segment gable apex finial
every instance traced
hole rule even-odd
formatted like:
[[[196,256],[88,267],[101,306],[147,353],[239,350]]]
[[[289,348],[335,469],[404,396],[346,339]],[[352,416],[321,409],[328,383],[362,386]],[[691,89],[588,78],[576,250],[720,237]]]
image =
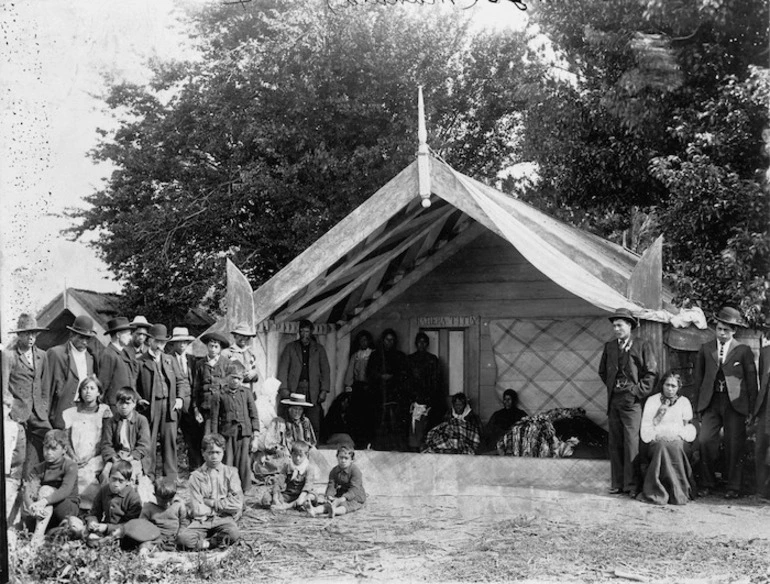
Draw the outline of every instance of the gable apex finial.
[[[417,155],[418,161],[418,189],[419,195],[422,199],[422,207],[427,208],[431,205],[430,198],[431,193],[429,159],[429,151],[427,143],[427,134],[422,86],[418,86],[418,151]]]

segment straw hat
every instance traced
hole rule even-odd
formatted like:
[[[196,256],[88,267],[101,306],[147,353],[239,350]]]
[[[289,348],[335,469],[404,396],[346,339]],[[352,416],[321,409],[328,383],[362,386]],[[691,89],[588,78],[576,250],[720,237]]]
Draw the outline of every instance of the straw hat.
[[[304,394],[296,393],[291,393],[289,398],[283,399],[281,400],[281,404],[293,406],[311,407],[314,405],[308,402],[307,402]]]
[[[236,335],[236,334],[248,337],[256,337],[256,332],[249,327],[248,323],[242,322],[236,326],[234,330],[230,331],[232,335]]]
[[[86,315],[82,315],[75,318],[72,326],[67,326],[66,328],[75,333],[88,337],[94,337],[96,334],[93,329],[94,324],[92,318]]]
[[[131,321],[130,325],[132,329],[142,328],[149,329],[151,325],[144,316],[135,316],[133,320]]]
[[[184,327],[174,327],[172,331],[172,336],[170,340],[171,342],[178,341],[192,341],[196,338],[189,334],[188,328]]]
[[[8,331],[11,333],[36,332],[46,331],[50,329],[38,326],[35,317],[26,313],[20,315],[17,324],[17,330]]]

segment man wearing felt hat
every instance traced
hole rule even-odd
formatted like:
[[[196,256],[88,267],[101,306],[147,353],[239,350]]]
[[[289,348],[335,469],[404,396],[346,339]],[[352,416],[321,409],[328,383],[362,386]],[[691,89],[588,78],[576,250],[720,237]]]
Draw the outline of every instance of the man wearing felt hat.
[[[616,338],[605,344],[599,367],[599,374],[607,389],[608,396],[609,445],[611,469],[611,494],[626,493],[635,498],[641,487],[641,473],[639,463],[639,441],[643,400],[652,393],[658,370],[657,361],[650,345],[646,341],[633,337],[632,332],[639,324],[638,319],[627,308],[619,308],[609,317]]]
[[[123,316],[108,320],[106,334],[110,336],[110,342],[101,355],[97,364],[98,377],[103,387],[105,403],[111,407],[116,406],[116,395],[118,390],[122,388],[133,389],[135,385],[134,379],[135,375],[134,361],[125,349],[131,341],[132,329],[128,319]]]
[[[693,373],[695,392],[693,402],[696,412],[701,418],[700,442],[701,472],[699,496],[707,496],[716,486],[715,472],[720,443],[720,430],[724,427],[725,469],[723,476],[727,477],[725,498],[734,499],[739,496],[742,476],[742,469],[746,436],[746,419],[752,413],[758,390],[756,369],[753,352],[749,346],[740,343],[734,338],[738,328],[746,325],[737,309],[727,306],[720,309],[716,317],[716,339],[700,346]]]
[[[95,362],[91,353],[87,350],[89,343],[96,335],[93,329],[93,321],[87,314],[76,317],[72,325],[66,327],[70,331],[68,340],[65,344],[52,347],[46,352],[46,362],[42,381],[43,391],[47,394],[50,404],[49,419],[53,428],[64,429],[63,411],[73,406],[78,394],[77,390],[80,382],[88,376],[94,373]]]
[[[173,480],[178,479],[177,444],[177,423],[182,412],[189,409],[190,401],[190,387],[186,377],[179,368],[177,361],[163,351],[170,338],[165,325],[155,324],[148,329],[148,351],[138,358],[139,369],[136,388],[140,398],[139,402],[140,410],[149,419],[151,435],[149,456],[143,459],[145,473],[154,480],[156,473],[156,451],[158,440],[160,440],[163,465],[163,475]]]
[[[17,335],[15,342],[2,351],[2,392],[4,396],[9,395],[11,399],[10,418],[19,425],[20,429],[12,462],[11,477],[21,479],[22,466],[27,459],[26,467],[30,468],[42,461],[42,445],[45,434],[51,427],[48,419],[49,405],[47,393],[43,391],[42,379],[45,362],[45,352],[38,348],[35,344],[38,333],[49,329],[37,325],[36,319],[28,314],[21,314],[15,331],[9,331]]]

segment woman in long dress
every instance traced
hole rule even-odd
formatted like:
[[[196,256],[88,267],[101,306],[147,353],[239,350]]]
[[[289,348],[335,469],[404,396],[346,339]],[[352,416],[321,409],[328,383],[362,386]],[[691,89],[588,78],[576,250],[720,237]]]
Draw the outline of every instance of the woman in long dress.
[[[691,466],[685,451],[685,443],[694,441],[697,429],[692,424],[693,413],[690,401],[685,397],[680,395],[682,384],[681,377],[674,373],[669,373],[663,377],[661,393],[652,395],[646,402],[643,413],[641,427],[641,440],[649,445],[650,462],[645,477],[642,496],[648,501],[663,505],[668,503],[682,505],[692,499],[696,490]]]
[[[102,386],[96,375],[90,375],[81,382],[78,389],[78,399],[75,406],[65,410],[62,415],[64,420],[65,428],[69,434],[78,469],[78,489],[80,497],[80,508],[86,510],[90,509],[99,490],[99,475],[104,467],[104,462],[100,453],[103,421],[111,417],[112,413],[109,406],[101,402],[102,394]]]

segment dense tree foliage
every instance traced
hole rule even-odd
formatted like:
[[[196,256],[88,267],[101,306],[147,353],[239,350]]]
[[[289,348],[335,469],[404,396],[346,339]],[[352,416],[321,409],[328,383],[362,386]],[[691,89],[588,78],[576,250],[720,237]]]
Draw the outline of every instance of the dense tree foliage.
[[[724,302],[740,306],[752,323],[767,319],[770,252],[768,229],[770,210],[765,175],[769,160],[761,134],[768,122],[769,85],[766,67],[768,59],[768,4],[762,0],[585,0],[570,2],[545,2],[535,5],[534,20],[554,45],[560,75],[545,78],[535,93],[525,119],[524,157],[538,162],[542,182],[528,196],[533,203],[561,217],[619,242],[629,228],[638,228],[625,242],[640,249],[661,232],[665,237],[664,265],[681,303],[698,303],[711,312]]]
[[[122,121],[116,133],[105,135],[93,156],[117,166],[103,189],[87,198],[92,207],[80,214],[76,234],[97,229],[101,235],[96,247],[117,275],[127,283],[124,292],[132,309],[163,320],[175,319],[201,302],[215,308],[223,290],[224,258],[229,256],[257,287],[413,160],[417,145],[416,86],[424,85],[432,146],[458,168],[471,174],[492,176],[514,160],[521,102],[516,93],[519,81],[532,66],[523,64],[527,44],[521,33],[472,33],[460,12],[432,10],[430,15],[396,6],[359,6],[331,11],[323,0],[258,0],[250,3],[217,5],[191,18],[199,55],[187,62],[153,62],[153,80],[147,87],[114,83],[106,100]]]

